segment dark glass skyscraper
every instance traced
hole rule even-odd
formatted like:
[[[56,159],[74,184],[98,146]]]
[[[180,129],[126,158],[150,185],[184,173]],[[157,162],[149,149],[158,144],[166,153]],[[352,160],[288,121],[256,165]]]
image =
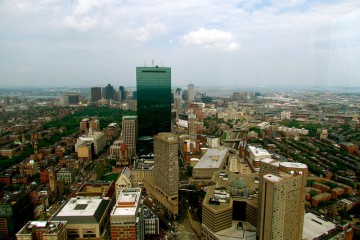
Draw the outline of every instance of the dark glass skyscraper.
[[[137,67],[136,70],[137,92],[138,125],[140,137],[148,136],[152,137],[160,132],[171,132],[171,68],[165,67]]]
[[[101,100],[102,95],[101,91],[101,87],[91,87],[91,101],[93,102],[97,102],[95,101]]]
[[[126,91],[124,86],[120,86],[119,89],[120,94],[121,92],[121,99],[119,100],[124,101],[126,100]]]
[[[112,85],[110,84],[108,84],[105,88],[105,99],[114,99],[115,93],[115,91]]]

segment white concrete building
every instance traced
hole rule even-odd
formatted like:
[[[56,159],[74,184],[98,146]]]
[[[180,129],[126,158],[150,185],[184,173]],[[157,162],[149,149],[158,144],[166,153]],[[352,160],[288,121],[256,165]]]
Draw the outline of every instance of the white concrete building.
[[[88,133],[78,138],[77,141],[75,145],[75,151],[77,151],[77,147],[81,145],[85,142],[90,142],[94,144],[94,150],[95,154],[97,154],[101,151],[103,150],[106,145],[106,137],[104,133],[102,132],[92,132],[94,131],[90,128]]]
[[[267,158],[271,158],[271,154],[266,150],[261,148],[259,148],[252,146],[248,146],[249,154],[249,158],[248,160],[254,171],[259,171],[260,167],[261,160]]]

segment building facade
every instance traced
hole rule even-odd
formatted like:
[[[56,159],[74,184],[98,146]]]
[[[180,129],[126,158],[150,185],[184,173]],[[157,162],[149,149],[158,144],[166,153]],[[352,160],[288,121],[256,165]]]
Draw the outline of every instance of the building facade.
[[[195,101],[195,89],[194,84],[189,84],[188,87],[188,102],[191,103]]]
[[[171,133],[160,133],[155,137],[154,148],[154,156],[155,166],[154,170],[156,175],[155,182],[156,186],[162,190],[167,196],[171,198],[176,197],[177,199],[178,193],[179,172],[178,159],[178,140],[177,136]]]
[[[108,84],[105,88],[105,99],[114,99],[115,95],[115,90],[111,84]]]
[[[15,193],[10,193],[6,196],[3,197],[0,201],[0,239],[14,239],[16,232],[20,230],[27,222],[34,218],[33,205],[29,193],[23,192],[13,192]]]
[[[137,116],[124,116],[122,120],[122,135],[123,143],[126,145],[130,156],[132,157],[136,155],[136,149],[137,133],[137,129],[138,125]]]
[[[137,100],[139,136],[148,136],[152,137],[160,132],[171,132],[171,68],[165,67],[159,67],[137,67],[136,70],[137,92]]]
[[[308,169],[305,164],[289,162],[279,162],[268,158],[263,160],[262,159],[259,175],[260,180],[259,189],[259,196],[258,201],[259,205],[258,218],[257,235],[260,240],[273,239],[296,239],[301,240],[302,237],[305,207],[305,196],[306,178],[308,174]]]
[[[162,132],[155,136],[154,143],[154,160],[155,164],[154,169],[154,176],[149,176],[144,179],[144,186],[148,194],[153,197],[163,206],[175,217],[178,213],[178,191],[179,177],[178,154],[178,136],[171,133],[166,132]]]
[[[120,239],[123,240],[134,240],[132,239],[140,240],[144,240],[144,224],[142,211],[140,201],[141,203],[141,188],[128,188],[122,190],[117,200],[116,204],[112,210],[110,216],[110,240],[116,240]]]
[[[92,87],[91,90],[91,101],[93,102],[97,102],[95,101],[101,100],[101,87]]]
[[[16,235],[16,239],[19,240],[67,240],[66,221],[29,221]]]

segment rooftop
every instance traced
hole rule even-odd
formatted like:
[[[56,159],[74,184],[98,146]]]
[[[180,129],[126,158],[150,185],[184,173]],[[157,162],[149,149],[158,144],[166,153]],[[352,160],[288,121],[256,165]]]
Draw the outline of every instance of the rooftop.
[[[30,234],[34,228],[38,229],[47,234],[56,234],[66,225],[66,221],[48,221],[30,221],[16,234]]]
[[[255,157],[260,157],[270,155],[268,156],[272,155],[266,150],[261,148],[259,148],[252,146],[248,146],[249,149]]]
[[[288,162],[281,162],[280,165],[288,168],[296,168],[303,169],[307,169],[307,165],[302,163]]]
[[[209,148],[206,152],[201,158],[198,163],[194,166],[194,170],[196,168],[219,168],[226,157],[228,152],[228,148]]]
[[[109,200],[102,199],[98,198],[81,198],[79,199],[70,199],[67,203],[53,219],[59,221],[68,221],[68,224],[77,224],[84,223],[82,224],[91,223],[99,223],[100,220],[109,203]]]
[[[283,178],[279,176],[277,176],[273,174],[267,174],[263,176],[263,178],[269,181],[274,182],[279,182],[283,180]]]
[[[125,116],[124,115],[123,120],[130,120],[135,119],[138,117],[136,116]]]
[[[312,213],[306,213],[304,216],[304,221],[303,234],[302,239],[307,240],[315,239],[325,234],[325,235],[331,233],[329,232],[337,227],[334,223],[326,221],[322,219],[321,219]]]
[[[111,214],[112,215],[129,216],[135,216],[139,203],[141,199],[141,188],[129,188],[127,189],[123,189],[120,194],[117,200],[117,203],[114,208]]]
[[[227,240],[235,240],[233,239],[242,240],[242,239],[255,240],[256,238],[256,228],[249,223],[247,222],[242,222],[244,229],[247,229],[244,231],[236,228],[239,222],[239,221],[232,220],[232,226],[223,230],[219,231],[214,234],[218,239]],[[208,231],[213,232],[208,228],[205,226],[207,225],[202,224],[203,227],[207,228]]]

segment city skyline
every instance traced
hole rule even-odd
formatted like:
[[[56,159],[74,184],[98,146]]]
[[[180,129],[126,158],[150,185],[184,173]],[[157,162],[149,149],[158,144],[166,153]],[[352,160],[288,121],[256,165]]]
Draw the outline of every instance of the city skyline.
[[[233,1],[167,2],[158,1],[150,3],[139,1],[120,3],[112,0],[102,1],[74,1],[58,2],[49,0],[27,1],[15,0],[0,2],[0,51],[5,61],[0,67],[2,74],[0,81],[2,87],[78,87],[111,84],[115,86],[134,86],[136,79],[134,71],[135,66],[152,66],[154,58],[154,65],[163,66],[171,66],[173,70],[173,86],[185,86],[190,83],[200,86],[237,86],[241,87],[276,86],[320,86],[325,87],[338,86],[351,87],[360,85],[358,78],[360,74],[360,47],[358,42],[360,31],[357,27],[360,16],[360,2],[353,0],[331,2],[317,1],[292,1],[279,3],[266,1],[237,2]]]

